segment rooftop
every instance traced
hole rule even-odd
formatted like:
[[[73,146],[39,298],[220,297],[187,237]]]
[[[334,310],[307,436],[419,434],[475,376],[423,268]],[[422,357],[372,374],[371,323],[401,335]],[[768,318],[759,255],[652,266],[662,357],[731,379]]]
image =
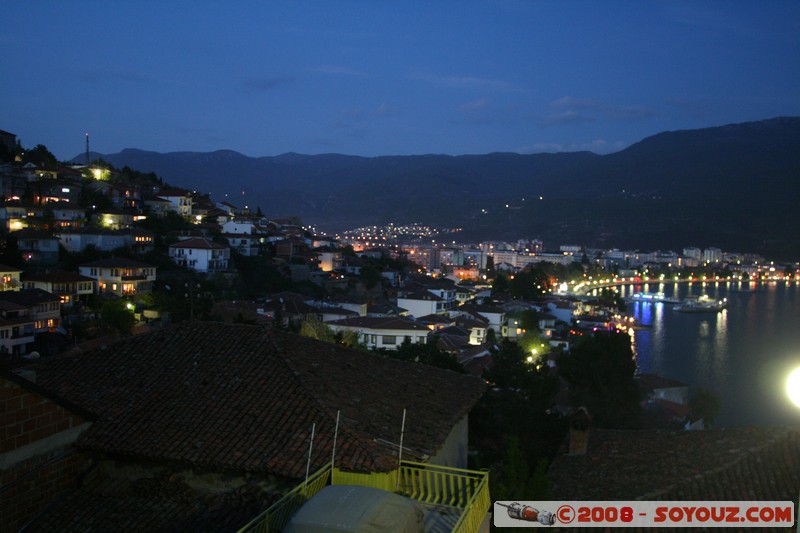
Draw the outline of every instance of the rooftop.
[[[434,454],[457,422],[462,419],[482,394],[483,384],[475,378],[432,367],[395,360],[256,326],[193,322],[167,328],[114,343],[104,349],[40,360],[34,366],[41,386],[99,416],[96,422],[80,437],[79,446],[92,450],[141,459],[178,462],[195,466],[265,473],[296,479],[304,476],[311,424],[316,424],[314,469],[321,467],[331,454],[337,411],[342,411],[337,443],[337,466],[347,471],[378,472],[394,469],[404,407],[407,411],[403,456],[422,458]]]
[[[587,455],[559,455],[550,466],[551,496],[557,500],[704,500],[737,501],[743,500],[795,501],[800,483],[800,430],[781,427],[748,427],[695,431],[642,430],[638,431],[610,430],[590,430]]]

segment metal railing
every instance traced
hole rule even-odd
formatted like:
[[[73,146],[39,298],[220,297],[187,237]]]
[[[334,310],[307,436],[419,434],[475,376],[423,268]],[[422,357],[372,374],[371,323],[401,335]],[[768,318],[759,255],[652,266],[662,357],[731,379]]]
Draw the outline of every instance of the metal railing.
[[[449,507],[460,516],[452,529],[452,533],[477,533],[491,505],[488,484],[488,472],[468,470],[407,461],[402,461],[399,470],[386,475],[341,473],[337,472],[332,475],[332,463],[327,464],[255,518],[242,528],[238,533],[253,532],[261,533],[280,532],[285,528],[292,515],[308,500],[329,483],[368,486],[396,493],[427,505]]]
[[[398,491],[408,497],[426,504],[445,506],[462,510],[459,519],[453,528],[453,533],[476,533],[491,505],[489,492],[487,471],[476,471],[407,461],[403,461],[399,470]]]
[[[278,532],[283,530],[294,513],[307,501],[328,484],[331,478],[332,464],[328,463],[302,483],[297,486],[252,520],[238,531],[238,533],[252,532],[257,533],[263,533]]]

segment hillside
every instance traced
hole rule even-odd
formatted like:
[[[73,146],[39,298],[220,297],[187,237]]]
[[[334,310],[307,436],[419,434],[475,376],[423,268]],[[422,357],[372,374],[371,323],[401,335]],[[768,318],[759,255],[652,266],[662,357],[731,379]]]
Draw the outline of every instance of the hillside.
[[[332,231],[370,224],[417,222],[464,228],[463,238],[487,238],[542,237],[549,246],[568,241],[584,245],[677,248],[688,244],[786,253],[800,252],[800,240],[786,222],[786,213],[800,201],[800,117],[783,117],[768,120],[703,129],[658,133],[616,153],[602,156],[586,152],[524,155],[511,153],[460,156],[434,155],[363,157],[334,154],[306,155],[290,153],[277,156],[253,158],[232,151],[157,153],[128,148],[116,154],[93,154],[119,167],[126,165],[146,172],[153,171],[174,185],[210,192],[214,198],[260,207],[269,216],[293,215]]]

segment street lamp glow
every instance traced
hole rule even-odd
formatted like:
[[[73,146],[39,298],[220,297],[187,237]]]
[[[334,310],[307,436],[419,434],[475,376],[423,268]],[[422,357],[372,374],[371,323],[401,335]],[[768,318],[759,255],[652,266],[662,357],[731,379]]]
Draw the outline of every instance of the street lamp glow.
[[[787,380],[786,385],[787,392],[790,399],[796,406],[800,407],[800,368],[796,368],[796,369],[792,371]]]

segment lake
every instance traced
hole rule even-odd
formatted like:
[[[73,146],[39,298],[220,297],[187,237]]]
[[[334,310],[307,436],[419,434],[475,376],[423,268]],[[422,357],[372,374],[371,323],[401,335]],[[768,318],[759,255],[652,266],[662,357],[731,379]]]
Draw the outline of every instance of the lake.
[[[628,304],[628,311],[642,327],[635,330],[633,341],[639,371],[676,379],[692,386],[700,386],[716,394],[721,402],[721,409],[714,426],[725,427],[745,425],[800,424],[800,409],[789,402],[785,388],[785,380],[791,370],[800,365],[800,286],[796,283],[779,282],[761,283],[735,282],[685,284],[659,283],[631,285],[620,288],[623,296],[629,296],[636,292],[663,292],[666,296],[683,299],[687,296],[706,294],[715,299],[728,298],[727,308],[717,313],[682,313],[673,310],[673,304],[636,302]]]

